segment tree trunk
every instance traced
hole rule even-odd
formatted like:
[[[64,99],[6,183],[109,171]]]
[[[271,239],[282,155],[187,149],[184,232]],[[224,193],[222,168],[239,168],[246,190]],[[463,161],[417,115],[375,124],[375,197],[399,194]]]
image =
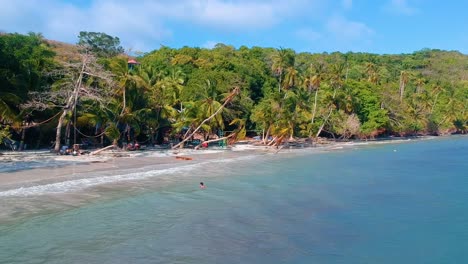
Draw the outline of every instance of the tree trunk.
[[[24,150],[24,147],[25,143],[24,145],[26,130],[28,128],[24,127],[23,128],[21,132],[21,139],[19,147],[20,152],[22,150]]]
[[[402,80],[400,80],[399,93],[400,91],[400,102],[402,102],[405,88],[405,82]]]
[[[58,153],[60,151],[61,143],[61,130],[65,117],[68,113],[68,109],[65,109],[59,119],[57,127],[56,132],[55,146],[54,151]]]
[[[316,139],[319,136],[325,125],[327,123],[330,116],[333,110],[333,108],[331,108],[326,118],[319,129],[316,135]]]
[[[330,117],[333,110],[332,106],[330,106],[330,109],[328,114],[324,121],[320,127],[315,137],[317,138],[319,136],[325,125],[328,121],[329,117]],[[337,90],[337,88],[335,88],[334,90],[333,97],[331,98],[335,99],[336,94]]]
[[[81,86],[83,76],[86,64],[86,60],[82,62],[82,67],[78,78],[75,84],[73,93],[72,94],[68,99],[67,103],[61,116],[60,116],[56,131],[56,140],[55,144],[54,151],[58,153],[60,151],[61,143],[61,130],[63,123],[64,120],[69,111],[73,111],[76,106],[77,99],[79,90]]]
[[[282,76],[282,70],[280,71],[279,80],[279,92],[281,92],[281,88]]]
[[[66,129],[66,136],[65,134],[66,139],[65,144],[68,146],[70,146],[70,136],[71,132],[70,128],[71,126],[71,122],[70,120],[67,124]]]
[[[270,135],[271,125],[269,125],[267,130],[266,133],[265,137],[263,139],[263,144],[266,145],[269,137]]]
[[[216,139],[204,141],[196,146],[196,147],[193,149],[198,150],[203,143],[210,143],[219,141],[231,138],[231,137],[235,136],[235,133],[232,134],[228,136]]]
[[[315,94],[314,103],[312,115],[311,122],[312,126],[313,125],[314,123],[316,112],[317,103],[318,93],[318,89],[316,89]],[[311,128],[310,137],[312,134],[312,127]]]
[[[440,93],[437,93],[433,104],[431,108],[431,112],[430,113],[432,114],[437,101],[439,94]]]
[[[278,138],[276,137],[275,137],[266,145],[269,146],[270,146],[274,144]]]
[[[96,155],[103,151],[113,148],[117,147],[115,145],[111,145],[106,147],[105,147],[95,151],[91,152],[90,155]]]
[[[291,131],[291,133],[289,139],[290,141],[294,140],[294,124],[293,122],[289,122],[290,127]]]
[[[123,91],[123,107],[120,115],[122,116],[125,112],[126,106],[126,89],[124,86]]]

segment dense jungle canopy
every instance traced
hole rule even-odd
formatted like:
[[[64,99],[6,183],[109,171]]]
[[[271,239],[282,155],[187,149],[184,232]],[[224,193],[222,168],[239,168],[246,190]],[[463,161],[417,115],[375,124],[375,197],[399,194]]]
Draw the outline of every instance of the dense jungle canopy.
[[[425,49],[410,54],[330,53],[313,54],[284,48],[240,47],[218,44],[212,49],[192,47],[173,48],[162,46],[151,52],[135,56],[126,56],[118,38],[103,33],[81,32],[75,45],[44,39],[41,34],[0,34],[0,142],[18,142],[18,148],[36,148],[65,145],[75,142],[105,145],[137,140],[141,142],[160,144],[169,139],[182,139],[196,130],[207,140],[213,134],[234,135],[238,140],[245,135],[259,135],[264,138],[275,138],[278,145],[284,139],[325,137],[343,139],[387,136],[432,135],[468,132],[468,56],[456,51]]]

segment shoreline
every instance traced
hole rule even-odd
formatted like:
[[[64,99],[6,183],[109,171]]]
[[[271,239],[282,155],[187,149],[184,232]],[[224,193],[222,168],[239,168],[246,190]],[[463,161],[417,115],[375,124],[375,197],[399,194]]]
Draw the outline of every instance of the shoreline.
[[[195,165],[201,162],[240,158],[247,155],[278,154],[300,150],[307,150],[308,152],[335,151],[366,145],[401,143],[427,139],[434,139],[440,137],[419,137],[417,138],[393,138],[381,140],[336,142],[331,141],[315,146],[286,146],[278,149],[264,146],[258,146],[251,143],[240,143],[224,149],[211,148],[202,150],[184,149],[171,150],[149,149],[134,152],[122,151],[110,151],[94,156],[85,155],[77,156],[60,156],[50,153],[37,151],[33,152],[18,152],[8,153],[0,156],[0,164],[7,159],[20,158],[12,162],[14,167],[16,163],[20,164],[24,162],[39,162],[29,155],[38,155],[44,161],[50,162],[39,168],[32,167],[2,172],[0,170],[0,196],[16,189],[32,188],[36,186],[41,186],[76,180],[97,179],[110,176],[117,173],[142,173],[149,168],[153,170],[174,169],[187,165]],[[108,181],[103,181],[104,186]]]
[[[402,144],[424,140],[438,139],[435,137],[426,137],[417,139],[400,139],[380,141],[354,142],[335,142],[315,147],[292,147],[284,148],[279,151],[275,148],[258,147],[251,144],[238,144],[226,149],[211,149],[195,150],[189,149],[175,150],[149,150],[137,152],[109,152],[104,155],[90,158],[86,156],[60,156],[48,154],[44,152],[33,152],[39,155],[55,161],[56,167],[47,167],[0,173],[0,198],[2,202],[0,213],[0,224],[9,223],[22,219],[71,209],[95,203],[101,201],[110,201],[131,195],[152,190],[163,190],[182,185],[195,185],[189,192],[198,189],[198,181],[209,182],[211,177],[229,177],[230,170],[239,166],[256,166],[264,161],[269,162],[273,160],[290,159],[295,157],[356,150],[368,146],[383,144]],[[71,165],[68,160],[81,160]],[[190,159],[176,159],[177,156],[192,158]],[[18,156],[32,154],[24,153]]]

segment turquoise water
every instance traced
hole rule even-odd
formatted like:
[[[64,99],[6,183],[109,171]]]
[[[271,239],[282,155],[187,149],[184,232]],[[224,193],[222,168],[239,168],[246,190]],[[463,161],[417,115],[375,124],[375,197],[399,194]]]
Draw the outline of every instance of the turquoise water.
[[[76,205],[63,194],[56,196],[52,194],[29,197],[1,197],[10,204],[14,198],[21,206],[34,199],[34,205],[44,207],[43,212],[20,217],[0,225],[0,263],[384,263],[467,263],[468,256],[468,137],[454,137],[394,144],[356,146],[318,154],[306,150],[258,156],[227,162],[216,162],[173,175],[177,180],[156,184],[156,178],[150,178],[82,191],[81,195],[93,197],[99,192],[99,199]],[[198,181],[204,181],[207,186],[205,190],[198,189]]]

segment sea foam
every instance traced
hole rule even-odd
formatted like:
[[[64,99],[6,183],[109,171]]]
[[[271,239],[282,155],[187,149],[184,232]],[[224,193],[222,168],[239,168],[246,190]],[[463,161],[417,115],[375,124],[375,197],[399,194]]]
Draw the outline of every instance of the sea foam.
[[[244,160],[250,160],[255,155],[248,155],[244,156],[226,159],[226,158],[208,160],[187,165],[182,165],[178,164],[171,168],[161,169],[152,169],[150,168],[146,171],[133,172],[107,176],[98,176],[65,181],[27,187],[22,187],[14,189],[2,191],[0,193],[0,197],[22,197],[40,195],[59,193],[63,193],[80,190],[87,188],[104,184],[115,183],[125,181],[129,181],[142,180],[154,177],[161,176],[178,174],[186,172],[191,172],[199,168],[206,168],[207,165],[219,163],[229,163]]]

